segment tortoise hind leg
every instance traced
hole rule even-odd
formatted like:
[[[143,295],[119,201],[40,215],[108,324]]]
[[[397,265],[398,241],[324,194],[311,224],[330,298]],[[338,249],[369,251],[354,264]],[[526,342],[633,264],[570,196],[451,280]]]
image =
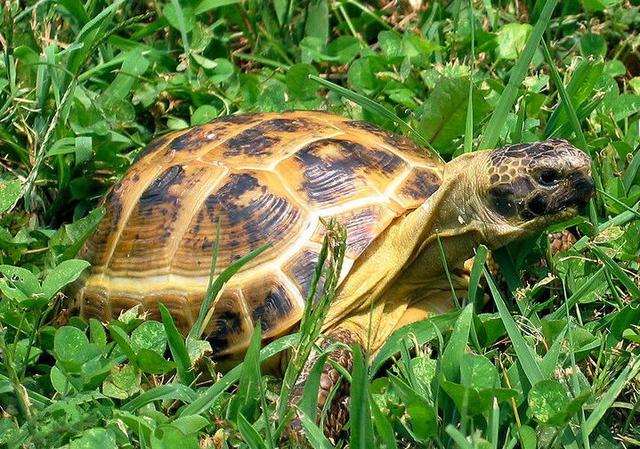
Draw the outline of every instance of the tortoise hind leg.
[[[349,383],[343,382],[339,385],[342,375],[331,363],[327,362],[323,366],[319,384],[318,399],[316,410],[316,420],[319,421],[323,410],[334,388],[338,388],[332,398],[324,424],[324,432],[327,437],[336,441],[348,419],[349,399]],[[329,334],[319,346],[324,349],[337,342],[345,343],[350,349],[341,346],[330,352],[329,358],[349,372],[351,371],[353,364],[353,355],[350,348],[355,344],[362,346],[362,340],[356,332],[343,328],[338,328]],[[321,355],[314,351],[307,361],[297,382],[293,389],[290,401],[290,406],[294,406],[300,402],[310,372]],[[299,415],[296,413],[284,435],[301,445],[305,440],[304,433]]]

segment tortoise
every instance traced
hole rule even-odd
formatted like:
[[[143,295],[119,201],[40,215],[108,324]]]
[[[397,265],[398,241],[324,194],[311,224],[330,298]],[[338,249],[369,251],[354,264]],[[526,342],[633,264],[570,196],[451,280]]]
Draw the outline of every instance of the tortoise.
[[[337,293],[323,325],[323,333],[365,346],[374,355],[391,333],[402,326],[451,309],[451,289],[443,268],[436,238],[440,239],[449,269],[461,267],[480,243],[494,249],[544,229],[547,225],[572,217],[594,192],[589,157],[564,140],[550,140],[464,154],[445,164],[407,139],[370,124],[325,112],[293,111],[282,113],[245,114],[220,118],[208,124],[170,133],[148,144],[120,182],[116,183],[104,199],[106,214],[92,237],[85,243],[79,255],[92,265],[72,296],[82,316],[107,320],[138,304],[157,318],[159,302],[168,307],[182,331],[188,331],[196,318],[208,284],[211,258],[218,220],[222,230],[216,274],[241,257],[267,243],[271,246],[244,266],[226,285],[216,305],[207,333],[216,360],[233,364],[240,360],[259,321],[266,340],[291,332],[300,320],[324,235],[323,219],[333,219],[347,228],[346,252]],[[321,383],[320,406],[337,376],[327,367]],[[455,290],[465,291],[465,276],[452,276]],[[340,363],[350,364],[348,355],[339,355]]]

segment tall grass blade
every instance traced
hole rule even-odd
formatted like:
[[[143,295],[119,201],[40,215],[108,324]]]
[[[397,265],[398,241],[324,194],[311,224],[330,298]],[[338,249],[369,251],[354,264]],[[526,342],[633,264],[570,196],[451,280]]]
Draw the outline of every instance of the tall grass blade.
[[[279,399],[277,414],[281,421],[286,415],[292,389],[312,351],[318,337],[328,309],[335,296],[339,283],[346,246],[346,229],[331,220],[330,222],[325,223],[326,231],[313,280],[306,299],[305,310],[301,321],[299,333],[300,337],[298,344],[292,352],[291,359],[285,372]],[[318,282],[324,277],[323,289],[319,299],[315,301]]]
[[[357,346],[353,348],[353,365],[350,396],[350,416],[351,428],[350,447],[354,449],[369,449],[374,447],[373,430],[373,425],[369,401],[369,382],[367,368],[367,364],[361,348]]]
[[[535,385],[538,382],[544,379],[539,366],[535,358],[534,351],[530,348],[509,311],[504,301],[500,292],[496,286],[494,281],[485,267],[484,269],[484,275],[492,295],[502,321],[513,345],[517,357],[531,385]]]
[[[191,360],[184,339],[178,330],[172,317],[169,311],[164,304],[159,303],[159,307],[162,321],[167,337],[170,350],[176,363],[176,369],[181,382],[186,385],[190,385],[194,379],[194,375],[191,369]]]
[[[471,40],[470,65],[469,72],[469,89],[464,140],[464,152],[467,153],[473,151],[473,122],[474,118],[473,113],[473,96],[475,56],[475,22],[473,0],[469,0],[468,9]]]
[[[321,429],[317,425],[311,418],[302,412],[300,415],[301,422],[306,436],[308,440],[314,448],[319,449],[333,449],[333,446],[325,436]]]
[[[567,111],[571,125],[578,141],[579,147],[585,150],[589,147],[588,146],[580,125],[575,109],[573,106],[560,76],[544,39],[542,39],[542,50],[550,70],[551,76],[558,92],[562,100],[560,107],[565,107]]]
[[[271,246],[267,244],[252,251],[247,255],[239,259],[224,270],[220,274],[213,282],[210,282],[204,299],[201,305],[198,316],[189,334],[188,338],[194,339],[199,339],[203,334],[214,309],[215,309],[215,300],[221,292],[223,288],[228,281],[233,276],[247,263],[259,255]],[[217,258],[217,248],[213,254]],[[216,246],[219,239],[219,234],[216,240]],[[211,267],[212,271],[215,270],[215,267]]]
[[[461,309],[457,311],[431,317],[425,320],[410,324],[399,329],[392,334],[375,356],[371,366],[371,373],[372,375],[379,371],[386,362],[397,353],[402,340],[410,336],[414,337],[409,341],[414,341],[418,344],[424,344],[436,339],[446,331],[452,329],[461,313]]]
[[[543,9],[528,39],[524,49],[511,72],[507,85],[501,95],[496,108],[490,119],[479,147],[481,149],[487,149],[494,148],[497,144],[509,112],[512,108],[517,98],[518,90],[524,79],[527,73],[529,64],[533,57],[544,32],[547,28],[553,12],[559,0],[547,0]]]
[[[209,410],[222,393],[239,380],[244,368],[244,362],[232,369],[220,379],[216,381],[213,385],[200,392],[199,397],[190,404],[179,411],[178,416],[186,416],[204,413]],[[262,349],[260,353],[260,363],[275,355],[290,348],[296,344],[299,338],[299,334],[292,334],[283,337],[269,344]]]
[[[176,383],[162,385],[146,391],[135,398],[129,401],[120,408],[123,410],[129,412],[133,412],[146,405],[152,402],[160,400],[178,400],[187,404],[193,402],[198,396],[193,390],[184,384]]]
[[[591,249],[602,262],[606,265],[609,270],[627,289],[634,299],[640,299],[640,288],[635,283],[622,269],[616,262],[601,249],[594,245]]]
[[[632,357],[631,361],[622,371],[604,395],[598,400],[594,409],[587,419],[581,432],[588,436],[593,432],[600,421],[611,407],[625,386],[630,380],[635,378],[640,372],[640,359],[637,357]]]
[[[265,442],[257,431],[245,417],[241,412],[237,418],[237,422],[240,433],[250,449],[267,449]]]
[[[373,421],[378,435],[382,443],[386,449],[397,449],[396,435],[392,425],[385,414],[380,409],[377,405],[374,399],[371,397],[369,399]]]
[[[442,371],[448,381],[458,382],[460,378],[460,364],[466,348],[469,337],[473,315],[473,304],[468,304],[462,311],[454,327],[453,332],[445,349],[442,355]]]
[[[477,249],[474,258],[474,262],[470,274],[468,292],[470,302],[475,302],[478,294],[478,287],[480,279],[482,275],[482,271],[488,254],[488,248],[484,245],[479,245]]]

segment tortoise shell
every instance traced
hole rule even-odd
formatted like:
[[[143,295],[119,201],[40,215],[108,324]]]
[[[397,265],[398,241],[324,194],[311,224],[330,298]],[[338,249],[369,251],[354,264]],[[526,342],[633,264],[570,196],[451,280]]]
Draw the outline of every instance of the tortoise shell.
[[[240,352],[246,347],[257,320],[261,322],[265,338],[279,336],[300,320],[323,238],[322,219],[334,218],[347,228],[347,249],[341,277],[347,276],[354,262],[394,219],[421,205],[441,184],[443,164],[407,140],[364,122],[320,112],[295,111],[287,113],[250,114],[224,117],[204,125],[167,134],[148,145],[120,182],[116,183],[103,201],[107,212],[93,236],[84,244],[80,255],[93,265],[74,295],[81,314],[107,320],[138,304],[158,317],[158,303],[163,303],[172,313],[179,327],[186,332],[196,319],[208,285],[210,266],[218,219],[222,230],[216,274],[247,253],[268,243],[272,245],[240,270],[225,287],[206,331],[217,357]]]

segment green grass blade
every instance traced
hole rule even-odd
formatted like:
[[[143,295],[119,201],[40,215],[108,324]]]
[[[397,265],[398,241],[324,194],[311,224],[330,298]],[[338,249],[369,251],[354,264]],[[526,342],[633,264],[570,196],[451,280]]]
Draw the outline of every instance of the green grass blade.
[[[473,86],[475,58],[475,23],[473,1],[469,0],[468,8],[471,40],[471,45],[469,77],[469,89],[464,140],[464,152],[467,153],[473,151],[473,122],[474,118],[473,113]]]
[[[247,420],[244,416],[240,413],[237,418],[237,422],[240,433],[250,449],[266,449],[266,445],[264,441],[260,435],[254,427]]]
[[[404,326],[396,331],[387,339],[385,343],[375,356],[371,366],[371,375],[375,374],[391,357],[398,353],[401,340],[413,336],[411,342],[415,341],[418,344],[424,344],[433,340],[446,331],[453,328],[461,312],[462,311],[456,311],[445,314],[433,316],[425,320],[414,323]]]
[[[253,333],[251,340],[244,359],[242,373],[240,377],[237,392],[231,400],[227,412],[227,420],[236,421],[240,416],[250,412],[254,412],[257,407],[257,401],[256,399],[259,394],[258,387],[261,382],[261,378],[259,362],[259,355],[262,339],[261,323],[258,321]]]
[[[372,397],[370,396],[369,402],[370,402],[372,417],[378,435],[381,441],[387,449],[397,449],[397,444],[394,430],[392,425],[387,418],[387,417],[379,408]]]
[[[327,360],[329,354],[326,352],[319,356],[314,365],[310,371],[305,384],[302,398],[297,407],[306,415],[312,417],[316,415],[316,412],[318,400],[318,393],[320,384],[320,380],[323,368]]]
[[[191,388],[183,384],[177,383],[173,383],[171,384],[165,384],[146,391],[135,398],[129,401],[120,408],[123,410],[129,412],[133,412],[146,405],[152,402],[160,400],[177,400],[188,404],[194,401],[198,396]]]
[[[575,110],[556,67],[544,39],[542,39],[542,50],[551,73],[551,77],[562,100],[560,107],[565,107],[567,111],[572,127],[578,141],[579,147],[585,150],[589,147],[583,133]]]
[[[519,88],[523,81],[528,71],[529,64],[532,59],[544,32],[547,28],[553,12],[559,0],[547,0],[538,20],[532,31],[523,51],[511,72],[507,85],[501,95],[496,108],[490,119],[479,147],[481,149],[487,149],[494,148],[497,144],[506,119],[516,100]]]
[[[305,414],[301,413],[300,415],[301,423],[307,438],[314,448],[319,449],[333,449],[334,446],[331,444],[322,431],[314,421]]]
[[[612,405],[625,386],[633,379],[637,376],[640,371],[640,360],[636,356],[622,371],[604,395],[597,401],[596,406],[587,419],[584,426],[580,431],[588,436],[593,432],[598,424]]]
[[[477,249],[474,258],[474,262],[471,271],[469,281],[468,293],[470,302],[474,302],[476,300],[479,282],[482,275],[482,271],[488,254],[488,248],[484,245],[479,245]]]
[[[602,262],[607,266],[610,271],[627,289],[634,299],[640,299],[640,288],[635,283],[622,269],[618,264],[601,249],[594,245],[591,249]]]
[[[513,345],[517,357],[531,385],[535,385],[538,382],[544,379],[538,363],[536,361],[534,351],[530,348],[512,316],[511,315],[494,281],[485,267],[484,275],[492,295],[502,321]]]
[[[203,413],[210,409],[221,394],[238,381],[245,365],[243,362],[232,369],[220,379],[201,393],[198,398],[179,412],[178,416],[186,416]],[[283,337],[265,346],[260,353],[260,363],[275,355],[290,348],[298,341],[299,334],[292,334]]]
[[[373,430],[373,425],[369,401],[369,382],[367,370],[367,364],[360,346],[353,347],[353,365],[350,396],[350,418],[351,428],[350,447],[354,449],[369,449],[374,447]]]
[[[458,382],[460,378],[460,364],[468,342],[473,316],[473,304],[468,304],[462,311],[454,327],[453,332],[445,349],[442,355],[442,371],[448,381]]]
[[[461,432],[452,425],[448,424],[445,429],[446,432],[456,444],[460,449],[474,449],[474,447],[465,437]]]
[[[191,362],[184,339],[178,330],[172,317],[169,311],[164,304],[159,303],[159,307],[162,320],[167,337],[170,350],[176,363],[176,367],[180,381],[186,385],[190,385],[194,379],[194,375],[191,369]]]
[[[247,263],[259,255],[271,246],[267,244],[252,251],[247,255],[239,259],[224,270],[220,274],[210,286],[207,291],[205,298],[201,305],[198,317],[188,337],[194,339],[199,339],[203,334],[213,311],[215,307],[215,300],[229,279],[233,276]],[[214,254],[217,258],[217,254],[214,250]]]
[[[570,309],[581,302],[579,301],[582,299],[592,291],[596,289],[603,280],[602,278],[606,268],[604,266],[597,271],[568,298],[567,303]],[[558,309],[548,315],[549,319],[556,320],[561,319],[564,314],[564,310]]]

